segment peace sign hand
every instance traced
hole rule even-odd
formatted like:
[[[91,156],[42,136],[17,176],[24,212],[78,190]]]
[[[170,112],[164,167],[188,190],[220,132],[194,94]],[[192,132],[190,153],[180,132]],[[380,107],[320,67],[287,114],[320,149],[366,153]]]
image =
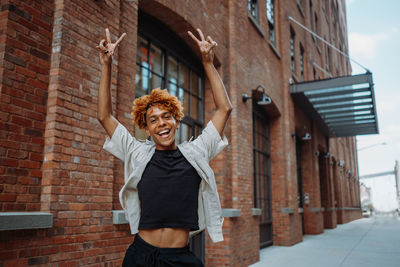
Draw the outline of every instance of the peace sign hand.
[[[208,35],[206,40],[201,30],[197,28],[198,34],[199,32],[200,40],[196,38],[192,32],[188,31],[189,36],[196,42],[200,50],[201,55],[204,62],[213,62],[214,56],[213,48],[217,46],[217,43],[209,36]]]
[[[123,33],[119,39],[114,43],[111,42],[111,38],[110,33],[108,28],[105,29],[106,35],[106,40],[102,39],[99,44],[99,45],[95,47],[99,50],[100,54],[100,60],[103,65],[109,63],[110,59],[113,55],[115,51],[117,46],[119,46],[119,43],[123,40],[127,33]]]

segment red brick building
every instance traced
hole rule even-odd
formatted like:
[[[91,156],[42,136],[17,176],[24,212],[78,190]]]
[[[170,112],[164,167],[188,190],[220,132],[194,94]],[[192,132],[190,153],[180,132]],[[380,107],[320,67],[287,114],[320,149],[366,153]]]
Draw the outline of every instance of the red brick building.
[[[215,64],[226,86],[234,108],[225,131],[230,144],[211,164],[215,172],[224,214],[224,242],[213,244],[204,233],[191,241],[192,247],[208,266],[246,266],[259,260],[259,248],[271,245],[291,245],[301,242],[303,234],[317,234],[361,217],[355,135],[376,132],[376,115],[362,126],[352,123],[360,118],[351,110],[357,101],[350,99],[350,107],[339,103],[340,98],[351,98],[364,88],[356,86],[350,75],[351,69],[348,59],[302,28],[299,23],[316,33],[341,51],[348,52],[345,0],[250,0],[246,1],[124,0],[44,0],[40,1],[2,0],[0,18],[0,181],[0,266],[120,266],[126,248],[133,240],[121,210],[117,194],[124,183],[122,163],[102,149],[106,134],[97,120],[97,96],[100,74],[100,64],[95,46],[104,36],[104,28],[109,27],[114,40],[124,32],[128,34],[114,56],[112,90],[114,115],[136,136],[143,139],[143,133],[134,128],[130,113],[133,100],[156,87],[167,88],[181,99],[185,108],[185,117],[177,139],[181,141],[197,135],[213,113],[212,95],[202,69],[198,51],[186,32],[200,28],[218,42]],[[359,109],[368,114],[375,114],[372,86],[367,77],[354,77],[368,84],[371,106]],[[320,109],[327,103],[332,106],[326,115]],[[347,95],[336,88],[346,89]]]

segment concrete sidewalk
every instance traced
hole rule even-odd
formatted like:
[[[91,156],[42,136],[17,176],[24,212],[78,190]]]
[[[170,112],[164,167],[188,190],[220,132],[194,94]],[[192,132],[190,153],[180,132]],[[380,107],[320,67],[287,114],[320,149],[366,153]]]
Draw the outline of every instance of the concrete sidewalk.
[[[324,233],[319,235],[308,235],[304,236],[303,242],[290,247],[273,246],[260,250],[260,262],[249,266],[254,267],[339,267],[356,267],[360,266],[365,267],[378,267],[382,266],[389,267],[400,267],[400,216],[376,216],[360,219],[347,224],[341,225],[334,229],[325,229]]]

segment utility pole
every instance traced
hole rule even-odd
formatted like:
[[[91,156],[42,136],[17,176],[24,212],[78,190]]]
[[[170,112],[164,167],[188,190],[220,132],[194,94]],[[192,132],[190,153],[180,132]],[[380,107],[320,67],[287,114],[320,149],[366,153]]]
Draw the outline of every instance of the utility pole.
[[[396,189],[396,193],[398,204],[398,208],[400,208],[400,173],[399,162],[397,159],[395,162],[394,174],[395,176]]]

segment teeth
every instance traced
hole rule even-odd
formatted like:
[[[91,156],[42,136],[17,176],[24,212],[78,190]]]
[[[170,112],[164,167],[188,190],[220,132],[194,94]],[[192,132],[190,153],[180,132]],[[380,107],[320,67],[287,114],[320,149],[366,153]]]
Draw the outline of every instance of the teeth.
[[[165,133],[169,133],[169,130],[165,130],[160,132],[159,131],[159,135],[161,135]]]

